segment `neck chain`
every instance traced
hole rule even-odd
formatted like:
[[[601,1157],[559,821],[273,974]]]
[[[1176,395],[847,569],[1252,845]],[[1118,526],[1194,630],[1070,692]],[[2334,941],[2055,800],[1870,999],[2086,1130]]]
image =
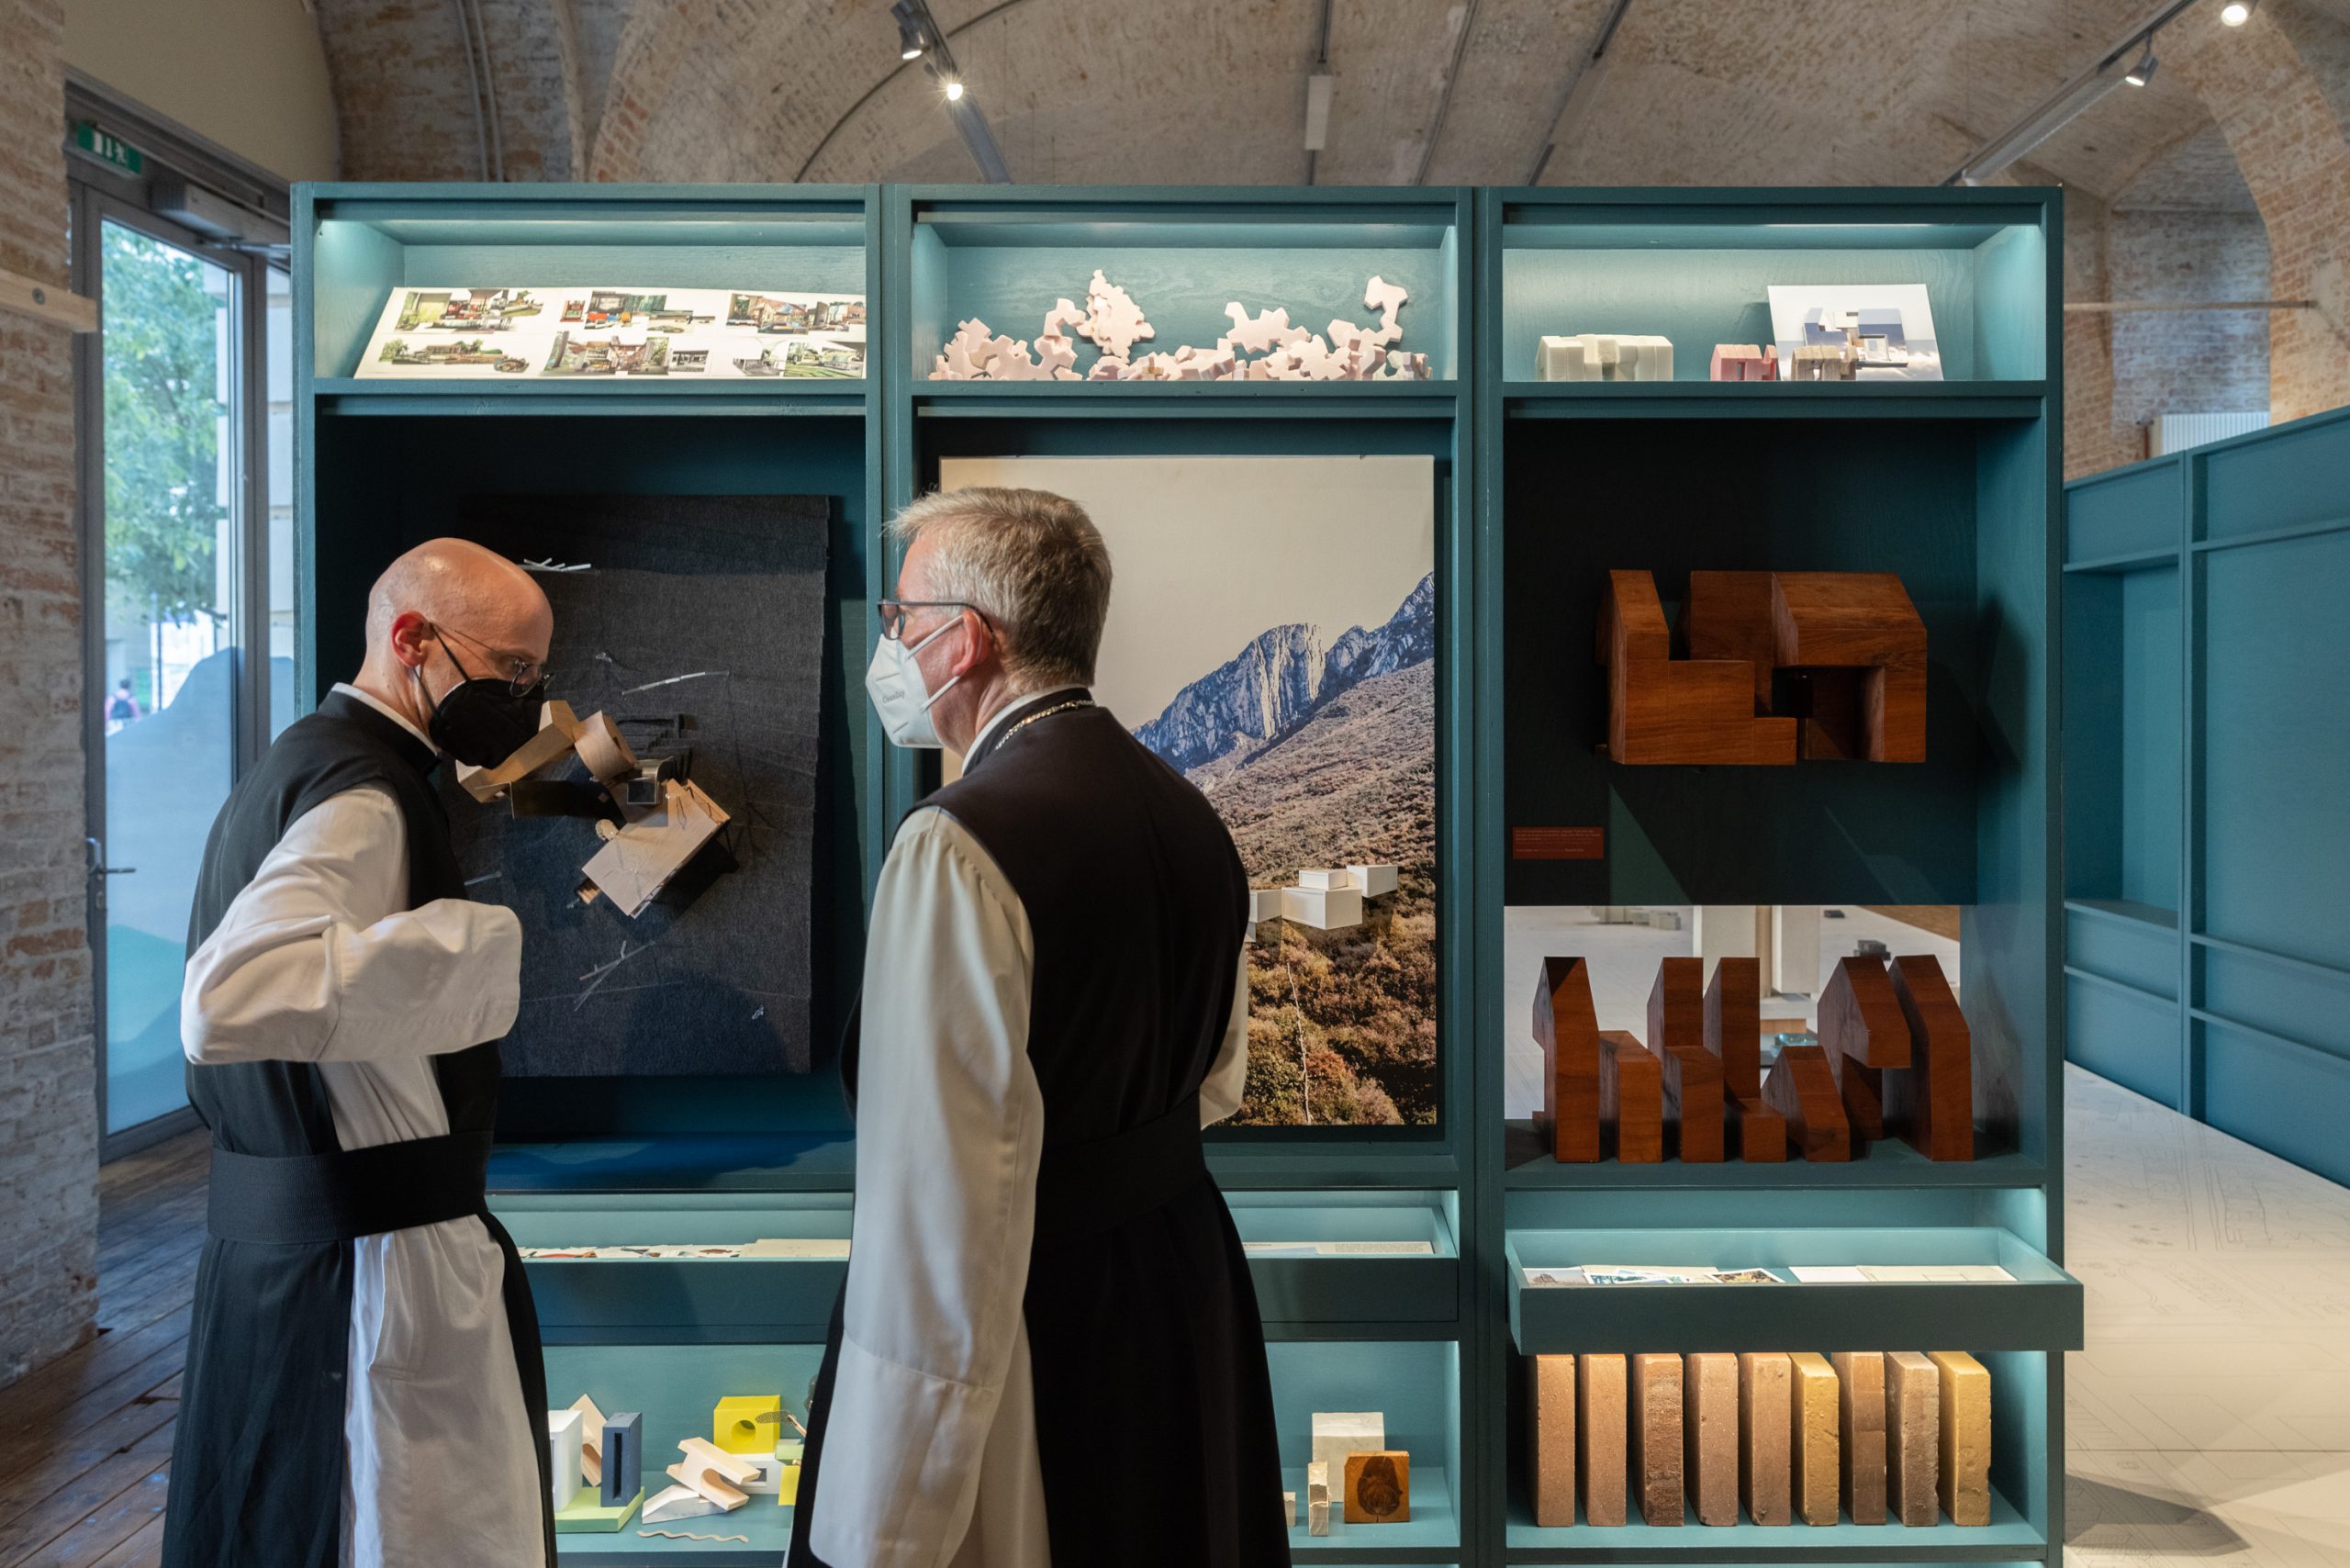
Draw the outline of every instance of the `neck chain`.
[[[1025,728],[1040,721],[1064,712],[1096,706],[1090,699],[1080,698],[1068,700],[1028,715],[1011,724],[1004,732],[998,745],[1002,745]]]

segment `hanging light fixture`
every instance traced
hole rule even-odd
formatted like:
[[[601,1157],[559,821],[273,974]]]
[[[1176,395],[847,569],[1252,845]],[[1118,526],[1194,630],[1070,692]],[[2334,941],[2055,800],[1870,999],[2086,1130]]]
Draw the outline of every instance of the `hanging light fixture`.
[[[2125,75],[2124,81],[2132,87],[2143,87],[2152,78],[2159,65],[2154,51],[2153,40],[2149,38],[2139,60]]]
[[[950,103],[961,101],[965,95],[965,84],[959,80],[951,80],[945,84],[945,95]]]
[[[2221,19],[2225,26],[2232,28],[2241,28],[2246,24],[2256,6],[2258,0],[2228,0],[2221,8]]]
[[[927,47],[921,22],[912,6],[905,0],[898,0],[891,8],[901,32],[901,60],[909,62],[921,58]]]

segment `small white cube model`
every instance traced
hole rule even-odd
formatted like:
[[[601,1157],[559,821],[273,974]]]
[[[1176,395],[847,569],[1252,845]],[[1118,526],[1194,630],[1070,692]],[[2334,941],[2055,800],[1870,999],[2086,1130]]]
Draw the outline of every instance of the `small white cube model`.
[[[785,1462],[779,1453],[762,1453],[755,1452],[737,1455],[754,1471],[754,1474],[735,1483],[739,1489],[747,1494],[771,1495],[780,1491],[782,1467]]]
[[[1257,923],[1281,918],[1283,912],[1282,889],[1251,889],[1250,893],[1250,921]]]
[[[1343,1478],[1348,1457],[1353,1453],[1380,1451],[1387,1449],[1382,1412],[1361,1413],[1314,1413],[1312,1419],[1312,1461],[1328,1467],[1329,1477]]]
[[[1352,883],[1366,898],[1373,898],[1393,893],[1399,886],[1399,869],[1395,865],[1377,864],[1351,864],[1347,868],[1347,873]]]
[[[1331,868],[1305,868],[1298,873],[1299,885],[1306,888],[1322,890],[1343,889],[1352,885],[1346,870]]]
[[[560,1513],[571,1505],[583,1485],[583,1448],[585,1429],[583,1414],[576,1408],[549,1412],[547,1416],[547,1439],[550,1461],[550,1489],[554,1511]]]
[[[1282,890],[1282,917],[1297,924],[1326,931],[1348,928],[1362,924],[1362,893],[1352,888],[1323,888],[1300,887]]]
[[[1571,336],[1541,336],[1538,357],[1541,379],[1548,381],[1671,381],[1673,377],[1673,346],[1669,339],[1654,335],[1586,333]]]

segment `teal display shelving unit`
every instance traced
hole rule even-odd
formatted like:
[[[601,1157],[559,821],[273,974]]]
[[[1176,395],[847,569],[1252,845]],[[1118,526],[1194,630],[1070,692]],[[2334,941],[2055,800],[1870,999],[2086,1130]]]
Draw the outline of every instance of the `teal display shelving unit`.
[[[2350,907],[2341,782],[2350,763],[2350,635],[2336,601],[2350,564],[2350,415],[2335,411],[2083,479],[2068,486],[2065,537],[2065,985],[2072,1059],[2159,1102],[2340,1182],[2350,1174],[2333,1108],[2350,1090]]]
[[[355,627],[319,622],[465,497],[487,493],[819,493],[836,498],[822,729],[817,1025],[834,1025],[860,973],[862,916],[895,820],[934,781],[924,760],[885,745],[861,700],[873,600],[895,579],[882,521],[962,455],[1418,455],[1433,460],[1438,528],[1440,1122],[1434,1128],[1222,1133],[1209,1153],[1246,1240],[1426,1240],[1420,1257],[1254,1257],[1290,1484],[1297,1485],[1313,1410],[1378,1408],[1416,1462],[1413,1524],[1292,1539],[1301,1562],[1418,1565],[1599,1561],[2055,1562],[2061,1536],[2061,1351],[2079,1341],[2079,1290],[2061,1271],[2054,788],[2057,212],[2046,193],[329,185],[298,189],[296,230],[303,686],[313,695],[356,661]],[[1557,1166],[1535,1152],[1502,1087],[1525,1012],[1500,958],[1509,903],[1811,901],[1967,904],[1964,1004],[1993,1076],[1983,1159],[1935,1166],[1890,1145],[1849,1166]],[[1524,1504],[1517,1360],[1528,1351],[1869,1347],[1979,1350],[1998,1383],[1995,1523],[1986,1529],[1537,1530]],[[1787,565],[1902,572],[1934,638],[1930,760],[1920,768],[1612,771],[1591,759],[1595,570]],[[525,1246],[844,1236],[851,1220],[854,1134],[828,1077],[812,1080],[526,1081],[509,1084],[493,1200]],[[353,376],[366,329],[395,286],[498,282],[861,287],[874,304],[867,379],[832,383],[417,384]],[[604,1407],[643,1407],[658,1446],[697,1428],[720,1394],[804,1390],[841,1262],[534,1261],[554,1392],[593,1387]],[[1214,342],[1228,299],[1353,313],[1371,273],[1407,286],[1406,345],[1431,354],[1433,380],[1371,384],[987,384],[925,378],[955,323],[977,314],[1018,338],[1102,266],[1145,301],[1162,343]],[[1920,386],[1717,386],[1695,379],[1714,340],[1761,341],[1764,283],[1925,280],[1953,379]],[[1738,1292],[1523,1293],[1518,1263],[1660,1256],[1686,1245],[1732,1262],[2004,1260],[2015,1286],[1779,1287],[1765,1305]],[[1658,386],[1557,386],[1529,379],[1537,332],[1664,330],[1680,344],[1683,380]],[[752,1504],[749,1547],[565,1536],[565,1556],[612,1562],[773,1563],[788,1514]],[[1603,825],[1611,859],[1543,865],[1507,858],[1509,826]]]

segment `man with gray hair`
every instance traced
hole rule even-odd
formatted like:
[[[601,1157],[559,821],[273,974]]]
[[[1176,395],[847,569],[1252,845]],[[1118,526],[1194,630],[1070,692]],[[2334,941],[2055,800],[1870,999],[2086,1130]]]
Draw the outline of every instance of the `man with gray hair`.
[[[1079,505],[1040,491],[975,488],[920,499],[891,524],[907,549],[867,683],[892,742],[958,752],[965,770],[901,823],[875,895],[858,1030],[844,1062],[857,1113],[856,1224],[849,1275],[818,1382],[788,1562],[794,1568],[1248,1568],[1289,1562],[1271,1397],[1258,1308],[1237,1231],[1203,1162],[1200,1129],[1238,1108],[1247,1069],[1246,877],[1227,831],[1200,792],[1140,745],[1087,691],[1109,605],[1113,569],[1102,537]]]

